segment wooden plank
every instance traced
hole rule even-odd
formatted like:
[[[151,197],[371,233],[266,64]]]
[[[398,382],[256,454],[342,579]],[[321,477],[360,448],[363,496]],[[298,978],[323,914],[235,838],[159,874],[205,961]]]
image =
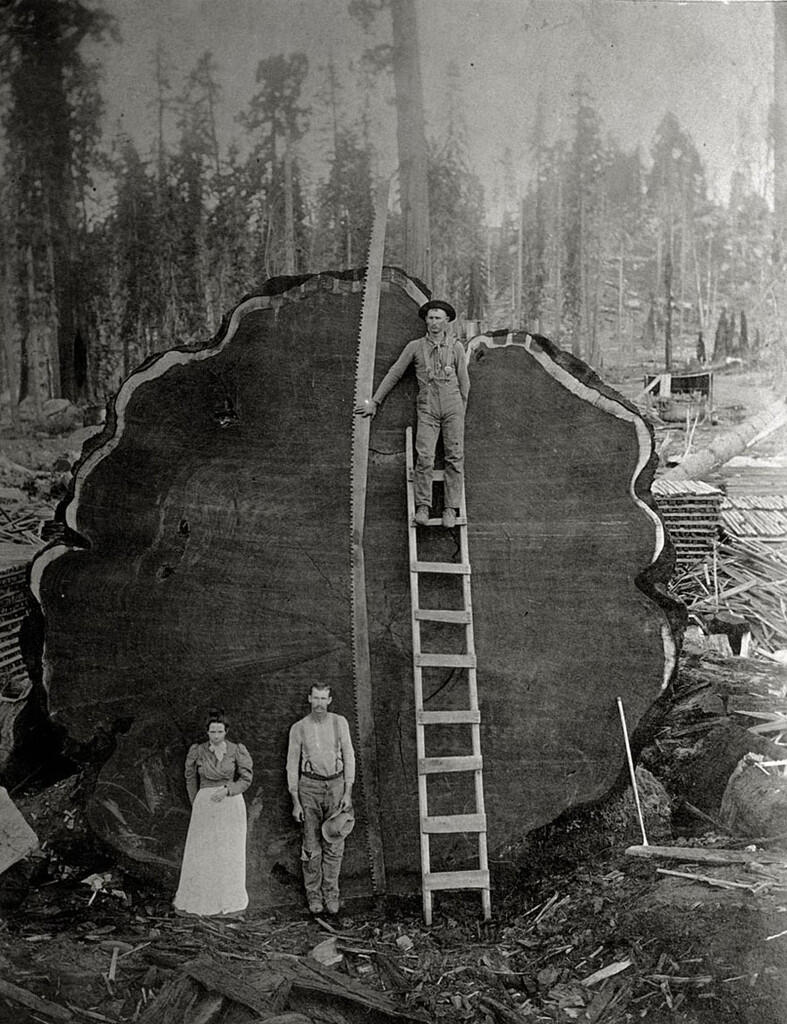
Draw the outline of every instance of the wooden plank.
[[[485,832],[487,828],[485,814],[464,814],[462,815],[449,815],[425,817],[421,817],[421,830],[426,833],[433,834],[447,834]]]
[[[440,773],[475,771],[483,770],[483,756],[469,755],[462,756],[428,757],[418,758],[418,773],[422,775]]]
[[[480,724],[481,719],[480,710],[468,710],[428,711],[417,711],[416,716],[417,723],[424,726],[435,725],[468,724]]]
[[[73,1019],[73,1015],[67,1008],[37,996],[25,989],[0,979],[0,996],[11,1001],[43,1014],[57,1021],[69,1021]]]
[[[427,521],[425,525],[429,527],[442,527],[442,517],[430,517]],[[467,519],[461,515],[457,515],[456,520],[456,526],[467,525]],[[414,525],[414,514],[411,521]]]
[[[468,624],[471,620],[471,613],[466,610],[438,609],[417,609],[415,612],[415,619],[423,621],[435,621],[462,624]]]
[[[463,889],[487,889],[490,885],[490,876],[488,871],[476,870],[467,870],[463,871],[433,872],[424,877],[423,882],[424,888],[431,891],[436,890]]]
[[[635,845],[626,849],[626,855],[652,859],[671,859],[688,862],[721,864],[743,864],[754,863],[781,864],[787,867],[787,853],[775,854],[764,851],[751,852],[743,850],[728,850],[707,848],[651,846]]]
[[[419,667],[437,667],[476,668],[476,656],[472,654],[425,653],[421,653],[414,656],[414,664]]]
[[[411,572],[418,572],[444,574],[452,574],[471,575],[471,565],[459,563],[415,561],[411,566]]]

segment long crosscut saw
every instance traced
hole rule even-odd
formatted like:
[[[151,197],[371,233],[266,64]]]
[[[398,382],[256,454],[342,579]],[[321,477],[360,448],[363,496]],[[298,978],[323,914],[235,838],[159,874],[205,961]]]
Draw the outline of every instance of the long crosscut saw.
[[[359,747],[358,756],[364,800],[371,879],[374,892],[381,895],[386,889],[385,862],[382,835],[373,708],[364,551],[365,516],[371,422],[370,417],[354,415],[352,435],[351,484],[351,549],[352,641],[355,706]],[[390,180],[378,190],[367,264],[357,354],[354,407],[367,401],[372,394]]]

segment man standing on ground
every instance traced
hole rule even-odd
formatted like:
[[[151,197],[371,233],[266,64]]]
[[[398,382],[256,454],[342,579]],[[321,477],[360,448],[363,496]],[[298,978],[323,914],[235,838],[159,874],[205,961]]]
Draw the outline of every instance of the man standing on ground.
[[[414,474],[414,484],[416,511],[415,520],[420,526],[427,523],[432,502],[432,477],[437,439],[442,431],[445,465],[443,527],[455,527],[461,497],[464,457],[464,418],[469,389],[466,356],[462,344],[452,336],[449,325],[457,317],[454,308],[446,302],[434,299],[420,307],[419,316],[426,322],[426,335],[409,342],[383,379],[370,401],[354,410],[358,414],[373,417],[384,399],[413,362],[418,383],[416,449],[417,456]]]
[[[302,868],[309,911],[317,915],[325,909],[330,915],[339,913],[339,878],[345,843],[343,835],[328,839],[323,832],[323,823],[342,813],[346,819],[352,808],[352,790],[355,778],[355,755],[346,718],[328,711],[332,700],[331,687],[313,682],[308,696],[311,712],[291,727],[286,764],[288,788],[292,798],[294,819],[303,825]]]

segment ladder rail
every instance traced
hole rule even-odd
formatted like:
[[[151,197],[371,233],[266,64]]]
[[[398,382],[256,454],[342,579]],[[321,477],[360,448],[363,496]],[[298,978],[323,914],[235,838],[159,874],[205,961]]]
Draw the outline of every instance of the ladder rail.
[[[414,470],[412,435],[412,428],[408,427],[406,437],[407,506],[409,563],[411,567],[410,578],[411,621],[412,625],[414,698],[416,717],[423,712],[423,675],[418,660],[421,653],[421,639],[420,622],[415,615],[419,605],[419,586],[418,573],[413,568],[417,555],[417,537],[414,519],[415,509],[413,476]],[[429,835],[419,829],[420,837],[420,855],[422,874],[431,874],[431,855]],[[417,782],[420,819],[428,816],[428,788],[426,775],[419,773]],[[425,743],[425,734],[423,728],[416,728],[416,754],[419,762],[426,758]],[[431,921],[432,905],[431,892],[427,898],[424,894],[424,917]]]
[[[423,913],[426,924],[431,925],[434,891],[453,889],[474,889],[480,891],[483,916],[488,920],[491,915],[491,893],[489,877],[486,816],[484,796],[476,660],[465,489],[462,481],[461,504],[458,518],[460,563],[422,562],[418,557],[418,542],[415,518],[413,439],[412,427],[408,427],[405,436],[409,564],[415,718]],[[423,668],[438,666],[462,668],[466,671],[468,707],[460,710],[428,711],[424,709]],[[428,779],[433,774],[472,773],[475,802],[475,813],[429,815]],[[474,870],[432,872],[431,867],[430,835],[472,833],[477,838],[478,868]],[[459,575],[461,583],[462,609],[421,609],[419,576],[421,572],[433,574]],[[425,730],[428,726],[462,723],[470,726],[471,754],[427,758]],[[422,621],[449,623],[463,628],[465,648],[464,654],[444,654],[423,652],[421,626]],[[434,470],[434,480],[444,480],[444,471]],[[427,526],[441,525],[441,519],[429,519]]]

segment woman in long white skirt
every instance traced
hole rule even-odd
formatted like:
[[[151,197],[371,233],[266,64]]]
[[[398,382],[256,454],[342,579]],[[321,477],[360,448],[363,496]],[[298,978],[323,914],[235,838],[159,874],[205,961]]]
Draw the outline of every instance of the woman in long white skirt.
[[[246,841],[246,807],[242,794],[252,782],[252,760],[244,745],[226,740],[226,719],[221,711],[213,710],[208,715],[208,742],[192,745],[186,758],[185,777],[192,810],[183,858],[179,885],[173,902],[176,911],[203,916],[239,914],[248,906],[245,875]]]

